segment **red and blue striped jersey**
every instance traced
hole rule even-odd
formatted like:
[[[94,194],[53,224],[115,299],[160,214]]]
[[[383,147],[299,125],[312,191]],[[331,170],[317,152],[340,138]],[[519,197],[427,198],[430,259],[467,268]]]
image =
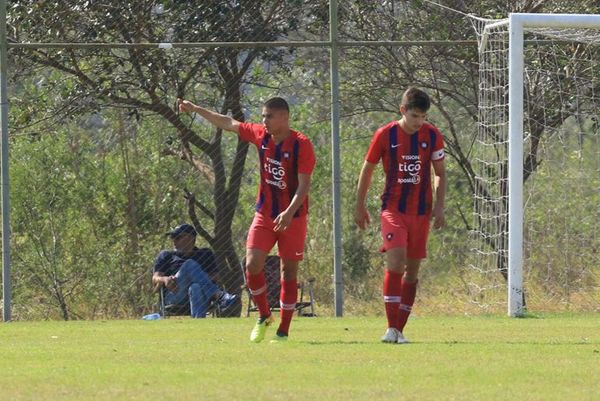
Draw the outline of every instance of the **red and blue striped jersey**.
[[[312,174],[316,161],[312,144],[306,136],[299,132],[292,130],[289,136],[279,144],[275,144],[271,135],[267,133],[264,125],[251,123],[241,123],[239,127],[239,136],[241,140],[252,143],[257,147],[259,154],[260,172],[261,176],[256,206],[256,211],[264,215],[274,218],[287,208],[296,192],[298,185],[298,174]],[[308,195],[293,217],[302,216],[308,214]]]
[[[428,123],[423,124],[417,132],[410,134],[405,133],[396,120],[380,128],[375,132],[365,159],[369,162],[375,164],[382,160],[386,179],[384,191],[381,197],[382,203],[382,210],[397,211],[403,214],[414,215],[427,215],[431,213],[432,205],[432,161],[442,160],[444,156],[444,141],[442,135],[436,127]]]

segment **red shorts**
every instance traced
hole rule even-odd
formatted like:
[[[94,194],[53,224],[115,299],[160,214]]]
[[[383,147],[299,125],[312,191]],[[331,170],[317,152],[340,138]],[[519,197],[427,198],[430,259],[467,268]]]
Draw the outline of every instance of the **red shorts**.
[[[293,260],[302,260],[304,253],[304,247],[307,230],[307,215],[293,218],[291,223],[284,231],[278,232],[273,231],[275,224],[272,218],[267,217],[257,212],[249,229],[246,245],[247,249],[258,249],[269,253],[277,242],[278,246],[278,254],[282,259]]]
[[[407,257],[413,259],[422,259],[426,257],[427,242],[430,225],[430,216],[426,215],[408,215],[386,210],[381,213],[381,232],[383,241],[382,252],[395,248],[407,248]]]

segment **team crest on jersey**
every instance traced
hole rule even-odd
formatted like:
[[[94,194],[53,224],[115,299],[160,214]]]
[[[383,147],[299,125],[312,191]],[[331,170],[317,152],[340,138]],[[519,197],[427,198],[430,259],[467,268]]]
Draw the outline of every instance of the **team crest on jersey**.
[[[386,239],[389,241],[391,241],[393,237],[393,233],[389,233],[386,235]]]
[[[287,159],[288,158],[290,157],[290,153],[288,152],[284,152],[283,155],[283,157]]]
[[[421,142],[421,148],[426,149],[427,149],[428,145],[428,143],[426,142]]]

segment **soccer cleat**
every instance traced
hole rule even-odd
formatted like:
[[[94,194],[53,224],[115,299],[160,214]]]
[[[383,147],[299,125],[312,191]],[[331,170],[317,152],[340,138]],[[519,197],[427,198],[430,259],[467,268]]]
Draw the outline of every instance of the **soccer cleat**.
[[[406,344],[410,342],[404,337],[404,336],[402,332],[398,331],[397,343],[400,344]]]
[[[277,343],[283,343],[288,341],[288,335],[285,334],[280,332],[277,332],[275,336],[271,339],[270,343],[276,344]]]
[[[269,326],[274,322],[274,318],[272,314],[267,317],[262,317],[258,319],[251,333],[250,337],[250,341],[258,343],[264,340],[266,329]]]
[[[401,334],[396,328],[390,327],[389,329],[388,327],[384,335],[381,339],[382,342],[387,343],[396,343],[398,342],[399,334],[401,335]]]
[[[234,304],[238,297],[236,294],[231,294],[223,291],[220,295],[217,300],[217,304],[220,310],[223,311],[225,310]]]

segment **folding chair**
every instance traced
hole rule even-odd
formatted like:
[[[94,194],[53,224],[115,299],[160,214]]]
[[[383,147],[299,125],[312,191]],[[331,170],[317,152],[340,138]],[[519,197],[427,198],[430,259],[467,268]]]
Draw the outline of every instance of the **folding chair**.
[[[275,255],[271,255],[265,260],[264,271],[268,290],[267,297],[269,305],[272,311],[276,311],[280,310],[280,293],[281,289],[280,274],[280,257]],[[315,278],[311,277],[305,281],[298,281],[299,297],[295,309],[298,315],[307,317],[316,316],[314,308],[314,286]],[[257,312],[258,308],[254,305],[250,291],[245,282],[246,293],[248,297],[246,317],[250,316],[250,312]],[[244,281],[246,280],[245,269],[245,258],[242,262],[241,267],[244,274]],[[305,295],[308,298],[305,300]]]
[[[165,304],[165,296],[167,289],[162,285],[159,290],[159,312],[162,317],[166,318],[170,316],[190,316],[191,313],[190,308],[189,298],[186,297],[186,302],[179,304],[171,304],[169,305]],[[216,302],[211,302],[206,315],[211,315],[214,317],[220,316],[220,308]]]
[[[190,316],[191,313],[188,296],[185,301],[179,304],[166,305],[165,302],[166,297],[165,296],[167,290],[163,285],[158,289],[154,289],[155,292],[159,292],[159,303],[158,307],[160,315],[164,318],[171,316]],[[217,266],[214,254],[211,248],[201,248],[197,251],[202,252],[201,260],[204,271],[212,277],[217,270]],[[220,309],[215,301],[210,304],[207,315],[211,314],[214,318],[220,316]]]

